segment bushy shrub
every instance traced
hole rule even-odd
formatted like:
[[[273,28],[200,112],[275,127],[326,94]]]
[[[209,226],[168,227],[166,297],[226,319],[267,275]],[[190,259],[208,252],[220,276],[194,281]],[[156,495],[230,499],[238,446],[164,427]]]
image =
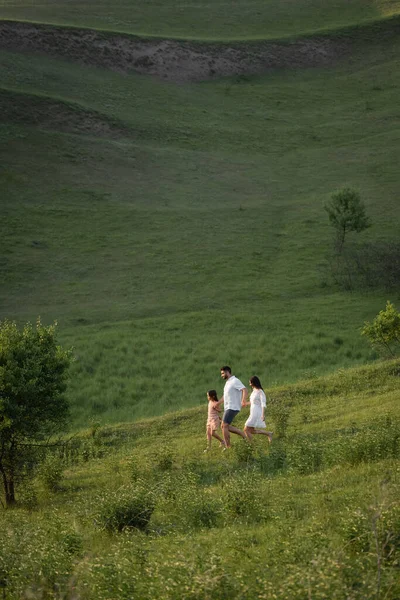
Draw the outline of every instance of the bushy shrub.
[[[126,529],[133,528],[141,530],[145,530],[148,526],[156,504],[156,496],[153,490],[147,488],[143,482],[139,481],[134,485],[129,485],[119,488],[118,490],[106,493],[103,497],[98,498],[98,510],[95,519],[98,525],[108,531],[113,532],[120,532]]]
[[[391,302],[387,301],[385,310],[381,310],[371,323],[366,322],[362,330],[362,334],[368,338],[371,344],[381,352],[386,355],[393,356],[400,350],[400,314]]]
[[[225,480],[222,490],[223,494],[222,498],[224,506],[224,513],[229,521],[233,518],[242,518],[256,522],[264,520],[268,517],[268,511],[266,485],[266,480],[258,473],[253,471],[240,472]]]
[[[274,475],[286,469],[287,465],[286,450],[286,446],[282,441],[278,439],[271,444],[268,449],[268,453],[260,455],[257,459],[257,463],[261,472],[266,475]]]
[[[287,446],[286,455],[287,465],[289,470],[300,474],[308,474],[316,472],[321,469],[323,462],[323,445],[309,437],[303,437],[294,440],[293,443]]]
[[[176,452],[170,446],[164,446],[156,452],[155,451],[153,462],[155,469],[161,471],[167,471],[172,470],[176,462]]]
[[[326,459],[329,464],[333,464],[344,462],[354,465],[363,462],[370,462],[387,458],[397,458],[400,454],[400,422],[389,415],[388,415],[373,421],[367,426],[355,431],[353,435],[344,435],[326,448]]]
[[[287,430],[289,422],[290,412],[290,407],[286,401],[280,398],[269,399],[268,406],[268,411],[272,418],[274,425],[274,432],[276,437],[282,438],[286,437]]]
[[[23,486],[21,486],[18,495],[18,502],[20,506],[30,511],[35,510],[38,506],[38,497],[37,486],[36,481],[26,480]]]
[[[63,475],[64,468],[64,464],[61,458],[53,453],[48,453],[46,457],[39,467],[37,472],[38,478],[46,488],[50,491],[56,491],[60,489],[60,486]]]
[[[254,444],[252,444],[245,440],[239,440],[238,442],[232,445],[232,452],[234,456],[238,463],[244,465],[248,465],[254,462],[255,456],[255,448]]]
[[[198,528],[208,528],[217,527],[222,511],[221,503],[219,499],[216,499],[204,489],[198,489],[195,494],[190,496],[187,500],[184,507],[185,515],[185,519],[188,525]]]
[[[220,499],[209,489],[202,484],[200,475],[187,467],[179,471],[165,472],[162,477],[156,484],[161,497],[160,511],[163,516],[161,526],[171,527],[185,531],[189,528],[214,527],[218,525],[222,511]]]

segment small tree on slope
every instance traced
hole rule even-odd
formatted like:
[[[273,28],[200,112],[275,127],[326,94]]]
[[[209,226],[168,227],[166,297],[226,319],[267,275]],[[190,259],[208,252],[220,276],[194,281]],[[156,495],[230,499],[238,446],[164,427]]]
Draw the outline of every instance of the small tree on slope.
[[[341,253],[345,240],[346,234],[351,231],[360,232],[371,226],[370,221],[366,214],[364,203],[361,201],[359,193],[355,190],[350,188],[342,188],[331,196],[330,202],[325,205],[325,209],[328,213],[329,221],[336,231],[336,247],[339,254]]]
[[[391,356],[395,356],[396,352],[400,347],[400,314],[391,302],[387,300],[386,309],[379,312],[379,313],[372,322],[366,322],[362,330],[362,335],[366,336],[374,347],[386,354]]]
[[[71,358],[71,351],[62,349],[56,342],[56,325],[44,327],[39,319],[35,327],[28,323],[21,331],[15,323],[7,320],[0,323],[0,476],[3,484],[6,506],[15,504],[15,485],[21,475],[34,447],[64,427],[69,413],[68,404],[63,394],[66,388],[66,377]]]

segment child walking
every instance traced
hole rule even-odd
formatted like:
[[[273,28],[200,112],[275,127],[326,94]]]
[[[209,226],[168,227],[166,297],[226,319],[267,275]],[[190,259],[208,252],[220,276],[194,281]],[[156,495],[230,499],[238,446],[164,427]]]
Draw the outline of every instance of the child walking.
[[[210,390],[207,392],[208,406],[208,414],[206,430],[207,432],[207,440],[208,444],[204,452],[208,452],[211,448],[212,437],[216,438],[220,442],[220,446],[223,447],[225,446],[225,442],[216,432],[220,426],[221,422],[219,414],[220,410],[220,405],[223,401],[222,398],[219,402],[218,399],[216,390]]]

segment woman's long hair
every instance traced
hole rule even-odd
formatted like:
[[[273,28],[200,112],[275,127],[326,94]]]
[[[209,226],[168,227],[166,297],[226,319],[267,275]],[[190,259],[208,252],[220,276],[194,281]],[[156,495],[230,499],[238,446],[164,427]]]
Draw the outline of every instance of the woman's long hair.
[[[217,393],[216,390],[209,390],[207,393],[210,398],[214,401],[218,401]]]
[[[263,390],[263,388],[261,384],[260,380],[257,376],[253,376],[250,378],[250,382],[256,389],[260,389]]]

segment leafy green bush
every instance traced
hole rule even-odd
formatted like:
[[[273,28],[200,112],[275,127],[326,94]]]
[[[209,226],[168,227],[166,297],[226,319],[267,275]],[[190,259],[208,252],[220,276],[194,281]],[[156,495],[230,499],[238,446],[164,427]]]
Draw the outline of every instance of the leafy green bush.
[[[98,499],[98,510],[96,516],[96,521],[99,526],[111,532],[120,532],[129,528],[135,528],[140,530],[144,530],[148,527],[156,502],[156,494],[150,489],[148,489],[144,483],[139,481],[134,485],[128,485],[112,492],[107,493],[104,497]]]
[[[165,472],[157,484],[162,504],[160,508],[162,515],[162,525],[180,529],[185,531],[189,528],[210,528],[218,525],[222,511],[221,502],[218,497],[212,494],[210,488],[204,486],[201,482],[201,475],[187,467],[180,471],[174,472]]]
[[[244,465],[248,465],[254,461],[255,457],[255,448],[254,444],[252,444],[245,440],[239,440],[238,442],[232,445],[232,452],[238,463]]]
[[[56,491],[60,489],[60,484],[63,476],[64,466],[62,459],[58,456],[52,453],[48,453],[46,457],[42,463],[39,467],[37,472],[38,478],[49,491]]]
[[[176,461],[176,453],[171,447],[167,446],[163,446],[162,448],[155,452],[154,459],[154,468],[160,471],[167,471],[172,470],[174,466]]]
[[[384,459],[385,458],[397,458],[400,454],[400,422],[389,415],[387,415],[373,421],[367,426],[355,431],[352,435],[343,435],[325,449],[325,455],[327,464],[348,463],[354,465],[363,462],[370,462]]]
[[[258,473],[254,471],[240,472],[224,481],[223,494],[224,512],[228,519],[235,518],[242,518],[256,522],[265,520],[268,516],[268,510],[266,486],[266,480]]]
[[[387,301],[385,310],[381,310],[372,322],[365,323],[361,333],[368,338],[371,344],[382,353],[394,357],[400,348],[400,314],[391,302]]]
[[[38,494],[37,489],[37,485],[36,481],[32,480],[26,480],[23,486],[21,486],[18,495],[18,501],[21,506],[22,507],[30,511],[37,509],[39,505]]]
[[[257,463],[261,472],[266,475],[274,475],[285,470],[287,467],[286,447],[282,440],[274,440],[268,449],[268,453],[260,455],[257,460]]]
[[[214,499],[205,489],[197,489],[195,495],[193,495],[188,499],[184,508],[185,514],[185,519],[188,524],[196,528],[209,528],[217,526],[222,512],[221,501]]]
[[[287,446],[286,457],[288,469],[293,472],[301,474],[308,474],[316,472],[322,468],[323,462],[323,447],[321,443],[312,439],[310,436],[295,439],[292,444]]]
[[[268,405],[268,411],[272,418],[274,425],[274,432],[276,437],[282,438],[286,437],[287,430],[289,422],[290,412],[290,407],[287,402],[280,398],[276,398],[274,399],[270,399]]]

